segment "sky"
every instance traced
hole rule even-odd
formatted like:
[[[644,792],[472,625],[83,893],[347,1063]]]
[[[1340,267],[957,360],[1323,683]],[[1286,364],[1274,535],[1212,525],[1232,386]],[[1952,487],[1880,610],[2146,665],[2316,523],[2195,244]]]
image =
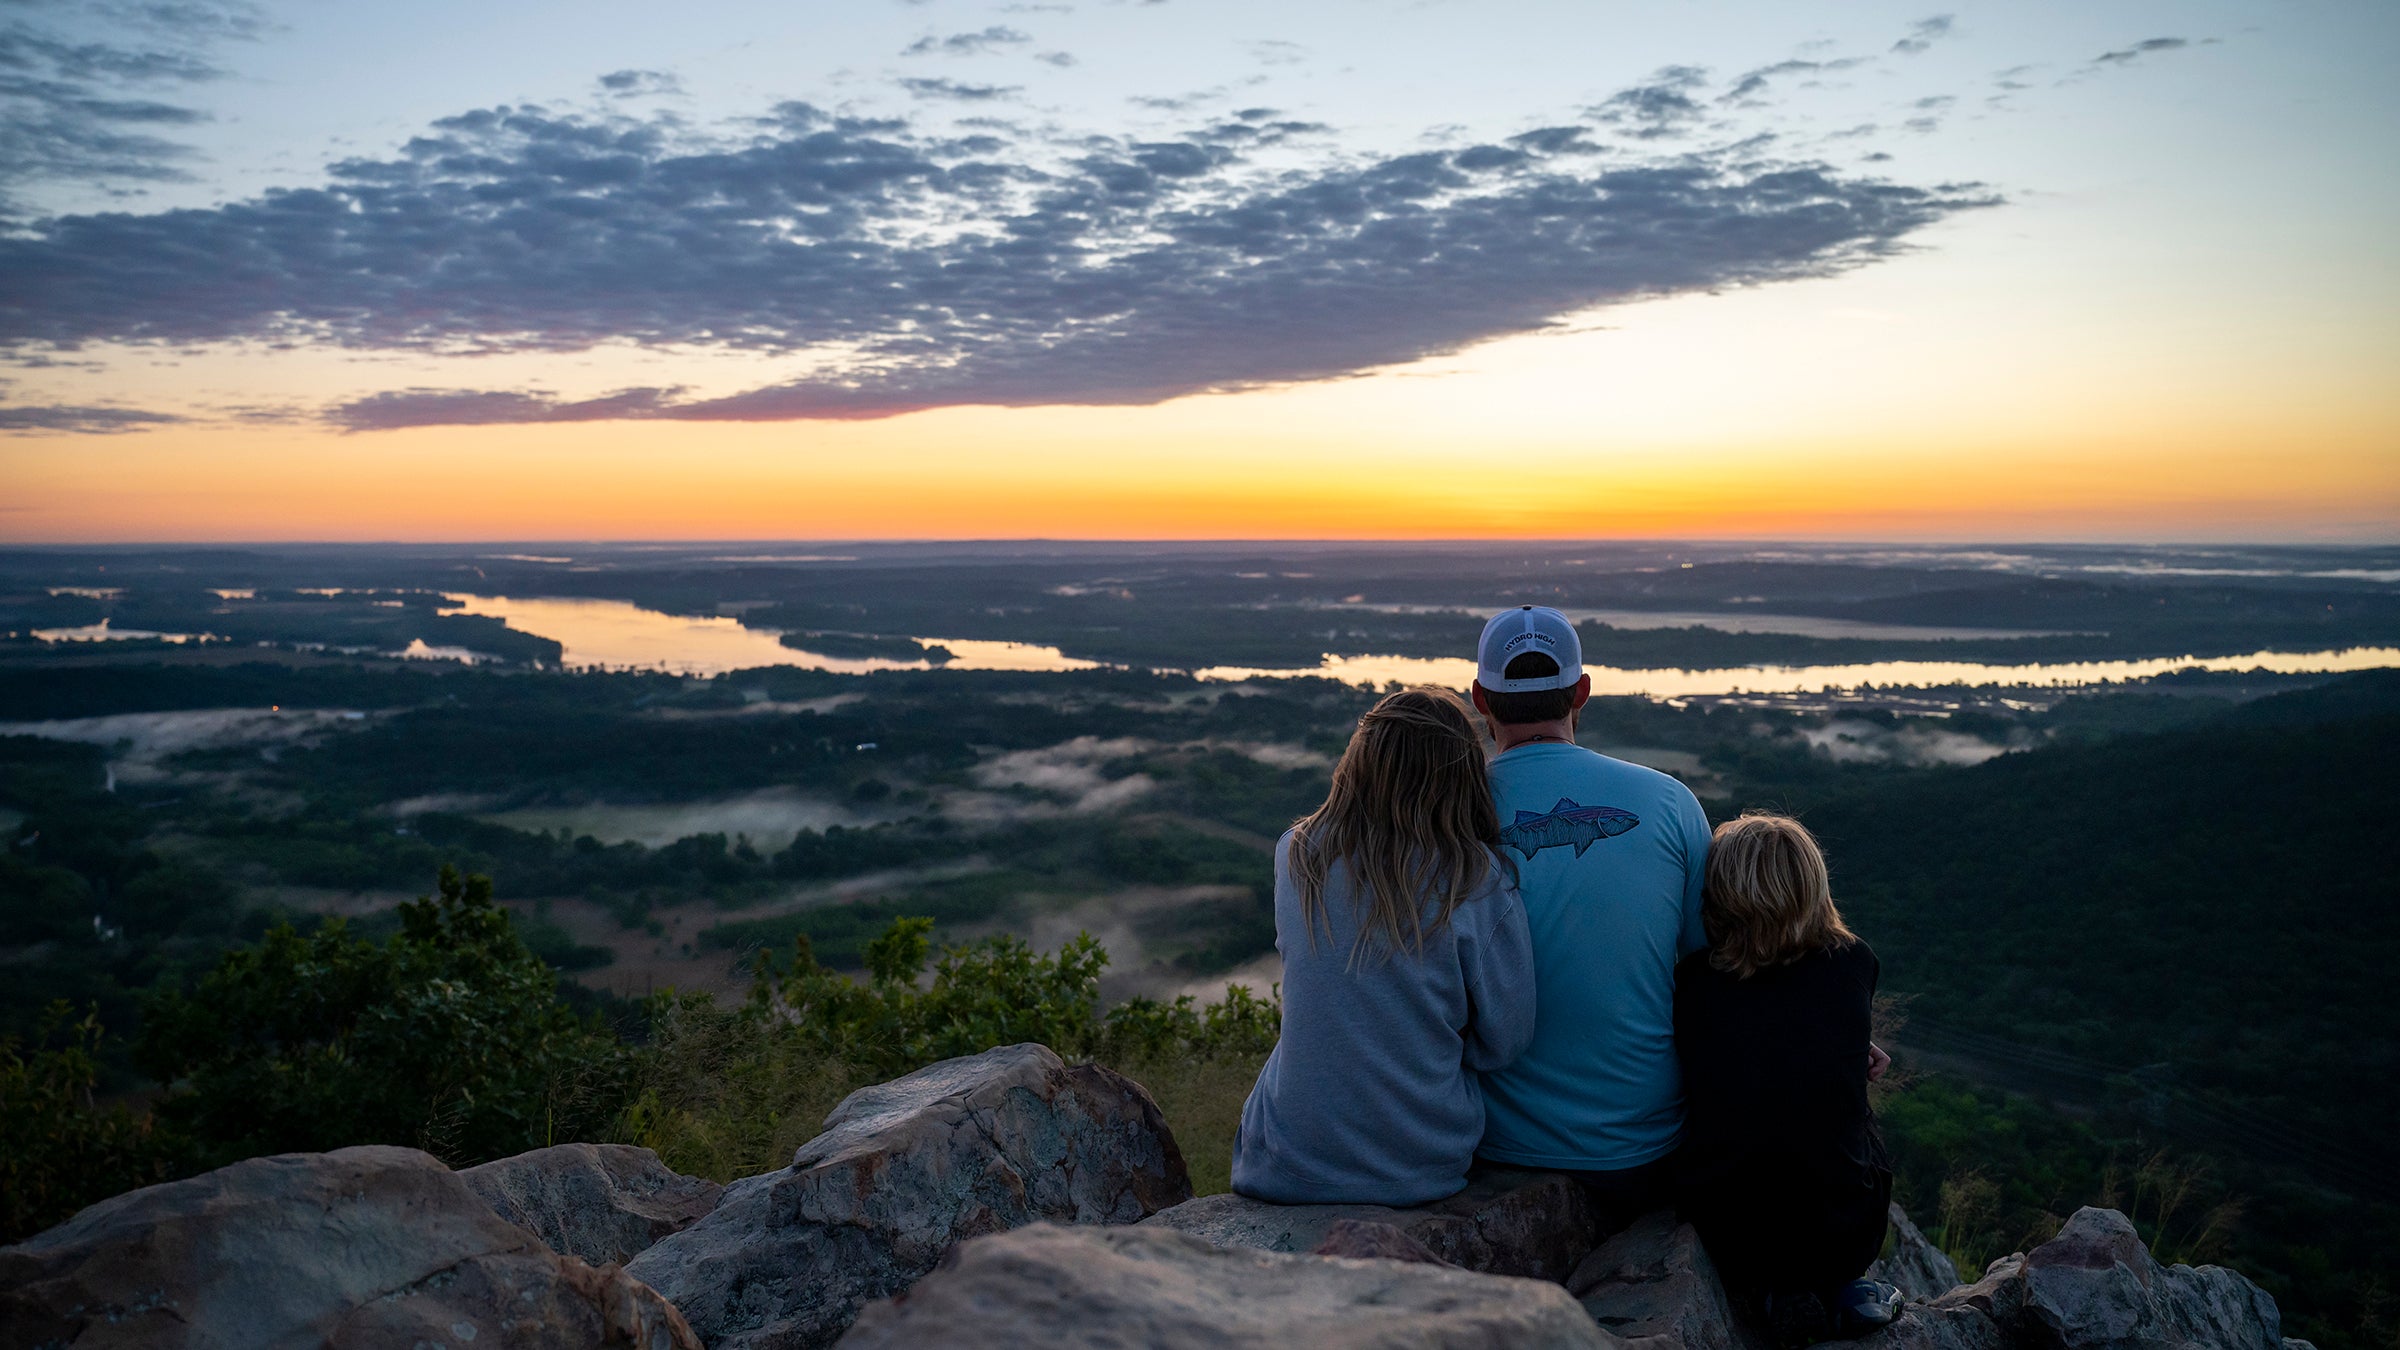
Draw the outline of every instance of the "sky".
[[[1953,4],[1445,0],[683,3],[0,0],[0,540],[1722,537],[1953,540],[2393,541],[2400,531],[2400,8],[2385,1]]]

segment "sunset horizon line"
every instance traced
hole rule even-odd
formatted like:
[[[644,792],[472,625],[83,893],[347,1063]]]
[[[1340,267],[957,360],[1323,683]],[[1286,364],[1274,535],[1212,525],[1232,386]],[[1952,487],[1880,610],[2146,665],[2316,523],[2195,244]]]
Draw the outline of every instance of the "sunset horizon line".
[[[688,536],[544,536],[149,538],[35,538],[0,541],[0,549],[461,548],[541,546],[661,549],[750,545],[785,547],[1046,546],[1106,547],[1203,546],[1231,548],[1288,546],[1359,547],[1502,544],[1527,547],[1780,545],[1955,549],[1974,548],[2056,548],[2315,549],[2338,551],[2400,546],[2400,529],[2381,535],[2334,539],[2320,535],[2182,536],[2088,535],[2062,536],[1955,536],[1755,534],[1516,535],[1498,532],[1409,535],[1134,535]],[[759,560],[764,561],[848,561],[843,559]]]

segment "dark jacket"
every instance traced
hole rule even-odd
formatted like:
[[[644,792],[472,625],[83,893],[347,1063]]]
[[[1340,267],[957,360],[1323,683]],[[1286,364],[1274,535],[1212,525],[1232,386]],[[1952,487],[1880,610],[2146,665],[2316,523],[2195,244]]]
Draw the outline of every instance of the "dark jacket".
[[[1872,1005],[1880,963],[1862,941],[1739,978],[1709,966],[1706,952],[1687,958],[1676,968],[1675,1031],[1685,1090],[1686,1134],[1679,1156],[1679,1198],[1729,1282],[1755,1288],[1796,1291],[1828,1288],[1858,1277],[1881,1249],[1890,1189],[1890,1167],[1865,1094]]]

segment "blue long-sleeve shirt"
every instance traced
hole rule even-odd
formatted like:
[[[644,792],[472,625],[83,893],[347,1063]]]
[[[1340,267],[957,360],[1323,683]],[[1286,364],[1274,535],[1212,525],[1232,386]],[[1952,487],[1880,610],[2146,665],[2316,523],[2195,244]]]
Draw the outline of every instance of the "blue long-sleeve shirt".
[[[1403,952],[1378,962],[1371,946],[1354,968],[1349,962],[1362,914],[1350,870],[1337,863],[1324,882],[1325,917],[1311,941],[1291,875],[1289,833],[1277,847],[1275,905],[1279,949],[1284,960],[1282,1033],[1245,1105],[1234,1151],[1232,1178],[1236,1192],[1272,1202],[1416,1205],[1460,1191],[1486,1122],[1476,1075],[1506,1065],[1530,1043],[1534,1028],[1533,960],[1526,918],[1510,869],[1496,858],[1483,887],[1456,907],[1448,924],[1415,955]]]

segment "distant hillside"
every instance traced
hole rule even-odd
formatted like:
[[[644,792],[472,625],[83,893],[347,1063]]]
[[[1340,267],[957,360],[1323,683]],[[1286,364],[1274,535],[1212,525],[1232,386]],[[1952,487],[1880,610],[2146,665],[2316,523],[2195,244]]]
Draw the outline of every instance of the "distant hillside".
[[[2011,754],[1976,767],[1888,779],[1805,803],[1804,817],[1826,842],[1843,908],[1883,958],[1886,989],[1919,995],[1914,1011],[1928,1024],[2106,1065],[2147,1067],[2146,1078],[2233,1098],[2279,1121],[2326,1132],[2359,1151],[2379,1150],[2400,1100],[2400,1035],[2391,994],[2400,937],[2400,672],[2375,672],[2241,706],[2193,728]]]

